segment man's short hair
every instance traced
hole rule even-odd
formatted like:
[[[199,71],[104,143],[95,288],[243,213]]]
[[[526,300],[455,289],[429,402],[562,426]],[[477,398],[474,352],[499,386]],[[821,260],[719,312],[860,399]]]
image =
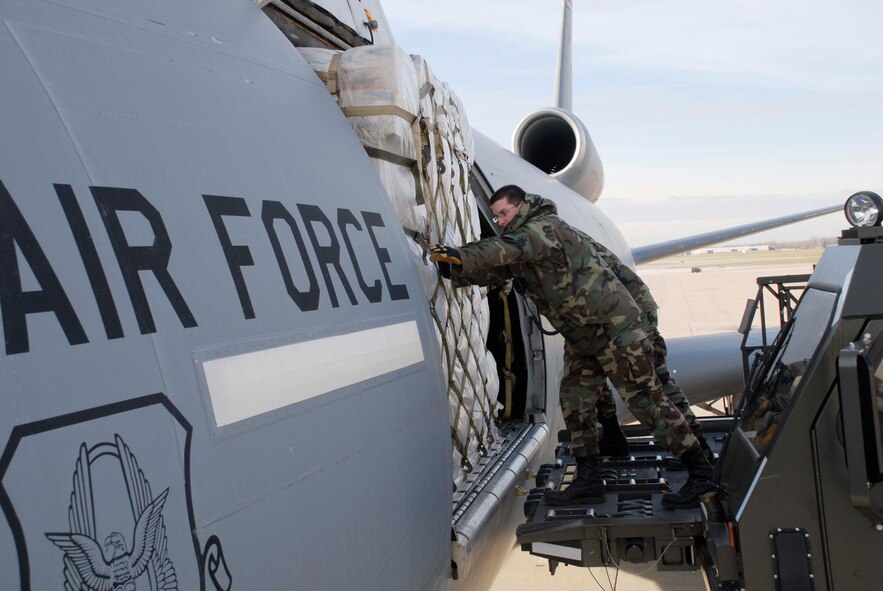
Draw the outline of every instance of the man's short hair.
[[[505,198],[509,204],[516,205],[525,200],[526,193],[523,189],[516,185],[507,185],[500,188],[493,193],[490,199],[489,203],[492,204]]]

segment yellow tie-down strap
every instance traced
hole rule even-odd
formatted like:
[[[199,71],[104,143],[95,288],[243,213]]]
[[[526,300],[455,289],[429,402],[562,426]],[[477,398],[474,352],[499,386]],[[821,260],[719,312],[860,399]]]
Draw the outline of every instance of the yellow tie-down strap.
[[[499,296],[503,302],[504,333],[505,349],[504,372],[505,396],[504,419],[511,419],[513,401],[512,400],[514,383],[516,378],[511,369],[514,356],[512,334],[512,326],[508,301],[508,295],[504,289],[499,289]]]

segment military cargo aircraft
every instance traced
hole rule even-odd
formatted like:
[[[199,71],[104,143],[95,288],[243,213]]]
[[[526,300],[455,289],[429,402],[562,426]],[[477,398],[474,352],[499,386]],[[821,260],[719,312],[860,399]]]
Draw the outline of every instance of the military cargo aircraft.
[[[486,198],[497,187],[514,182],[554,200],[563,216],[615,251],[627,265],[744,233],[744,227],[632,252],[614,224],[593,203],[602,190],[603,168],[584,124],[569,110],[565,90],[558,106],[527,116],[518,129],[514,154],[465,127],[437,140],[458,109],[446,86],[428,76],[418,89],[419,114],[344,103],[345,62],[356,55],[401,57],[378,0],[158,0],[122,3],[99,0],[1,0],[0,31],[0,307],[4,347],[0,357],[0,509],[0,580],[6,589],[480,589],[489,585],[512,545],[523,501],[518,494],[541,462],[553,455],[562,342],[537,330],[531,304],[514,293],[472,292],[469,302],[451,296],[420,252],[426,239],[493,234]],[[399,117],[414,134],[418,152],[402,156],[370,145],[353,130],[372,116]],[[414,228],[391,201],[381,159],[411,173]],[[429,178],[461,189],[448,226],[437,226]],[[461,351],[459,327],[477,327],[480,356],[498,360],[488,372]],[[725,379],[718,373],[690,390],[715,396]],[[751,227],[758,230],[822,211]],[[405,75],[417,81],[417,58]],[[558,87],[567,88],[566,66]]]

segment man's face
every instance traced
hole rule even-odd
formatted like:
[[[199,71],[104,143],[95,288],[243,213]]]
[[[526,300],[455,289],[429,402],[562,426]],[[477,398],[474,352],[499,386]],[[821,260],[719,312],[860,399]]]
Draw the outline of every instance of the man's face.
[[[490,208],[494,217],[494,221],[499,225],[501,229],[505,229],[509,222],[513,219],[524,202],[522,201],[517,205],[513,205],[506,199],[501,199],[491,204]]]

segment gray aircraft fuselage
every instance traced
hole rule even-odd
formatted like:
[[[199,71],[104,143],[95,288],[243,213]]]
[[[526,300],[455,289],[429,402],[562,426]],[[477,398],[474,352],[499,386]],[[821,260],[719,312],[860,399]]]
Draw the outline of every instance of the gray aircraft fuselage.
[[[451,463],[448,409],[429,312],[403,235],[379,179],[346,120],[313,72],[261,11],[248,2],[163,2],[126,5],[71,0],[59,2],[4,2],[0,8],[0,106],[0,300],[5,348],[0,356],[2,399],[0,574],[3,588],[59,589],[66,577],[103,580],[112,558],[104,539],[118,531],[130,552],[139,545],[138,519],[166,489],[161,515],[161,547],[142,548],[138,588],[174,569],[178,589],[223,588],[228,577],[236,588],[375,589],[437,588],[450,581]],[[380,368],[370,350],[380,341],[399,357]],[[303,368],[293,382],[290,367]]]

